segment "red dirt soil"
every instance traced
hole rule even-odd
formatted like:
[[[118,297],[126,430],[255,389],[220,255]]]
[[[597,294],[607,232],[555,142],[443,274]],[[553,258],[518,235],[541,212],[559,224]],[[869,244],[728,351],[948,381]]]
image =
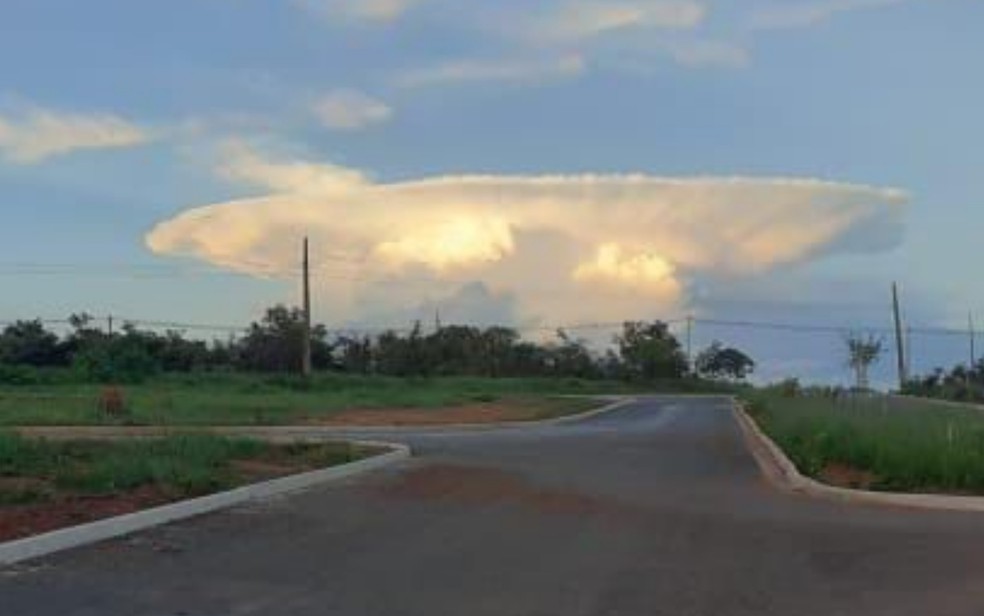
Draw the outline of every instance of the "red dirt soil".
[[[0,505],[0,542],[8,541],[119,515],[131,513],[193,497],[171,492],[155,485],[146,485],[131,491],[107,495],[64,494],[49,501],[19,505]],[[274,451],[265,459],[231,460],[230,464],[238,479],[237,484],[242,485],[311,470],[312,466],[302,460],[290,460]],[[45,482],[28,478],[6,478],[6,487],[44,486]]]
[[[410,426],[452,424],[481,424],[511,421],[522,421],[536,418],[538,409],[534,407],[504,404],[471,404],[457,406],[426,409],[405,408],[383,409],[366,409],[343,411],[324,418],[311,418],[308,422],[322,425],[379,426]]]
[[[134,512],[166,503],[175,499],[155,486],[146,486],[127,493],[103,496],[72,496],[50,502],[0,507],[0,542],[29,536],[89,522],[100,519]]]
[[[627,516],[638,515],[638,511],[623,503],[601,499],[576,492],[534,485],[520,475],[494,469],[438,463],[410,470],[383,484],[374,486],[370,489],[379,497],[406,500],[431,500],[476,507],[503,505],[519,507],[547,515]]]
[[[825,483],[838,487],[867,490],[877,482],[878,478],[875,474],[869,471],[864,471],[845,464],[835,463],[830,463],[819,473],[819,479]]]

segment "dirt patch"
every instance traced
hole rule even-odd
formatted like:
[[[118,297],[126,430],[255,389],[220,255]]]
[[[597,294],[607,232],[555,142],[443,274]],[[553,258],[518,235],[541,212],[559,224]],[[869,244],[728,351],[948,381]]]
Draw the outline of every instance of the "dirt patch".
[[[300,471],[307,470],[306,466],[301,468],[285,464],[286,463],[259,459],[251,459],[247,460],[234,460],[229,464],[233,471],[238,476],[258,480],[273,478]]]
[[[542,487],[532,484],[521,476],[494,469],[446,464],[432,464],[424,467],[413,469],[386,483],[374,486],[372,490],[378,495],[387,498],[415,500],[433,500],[479,507],[498,505],[516,506],[551,515],[624,515],[632,511],[623,504],[573,492]]]
[[[432,408],[384,408],[347,410],[325,416],[311,415],[305,418],[305,422],[323,425],[372,426],[425,426],[455,424],[483,424],[516,421],[528,421],[553,417],[586,410],[584,403],[579,401],[535,400],[516,399],[491,402],[483,402]]]
[[[837,463],[830,463],[819,473],[819,479],[825,483],[838,487],[868,490],[878,483],[878,477],[874,473],[855,468],[845,464]]]
[[[49,481],[43,478],[23,477],[0,477],[0,495],[32,494],[42,496],[23,503],[0,501],[0,543],[115,516],[131,513],[196,496],[176,489],[156,484],[145,485],[129,491],[100,495],[93,495],[70,491],[60,491]],[[296,450],[285,447],[271,448],[256,458],[228,460],[228,468],[234,485],[243,485],[325,467],[328,463],[316,445]],[[340,445],[323,444],[324,449]],[[355,451],[358,457],[364,452]],[[335,463],[344,462],[338,458]]]
[[[130,513],[171,501],[175,497],[154,486],[146,486],[126,493],[102,496],[69,495],[50,502],[22,505],[6,506],[0,509],[0,541],[6,541],[93,521],[108,517]]]

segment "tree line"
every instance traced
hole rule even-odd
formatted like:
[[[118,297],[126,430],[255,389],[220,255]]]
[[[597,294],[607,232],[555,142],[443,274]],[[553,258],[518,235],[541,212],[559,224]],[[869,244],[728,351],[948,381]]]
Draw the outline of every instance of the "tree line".
[[[713,379],[742,380],[754,370],[754,361],[741,351],[716,342],[696,356],[692,368],[679,342],[665,322],[626,321],[608,349],[601,352],[592,351],[584,341],[559,328],[552,340],[540,342],[523,339],[515,329],[498,326],[484,327],[449,325],[425,332],[418,322],[406,332],[385,331],[377,335],[331,335],[323,325],[314,326],[311,333],[312,365],[317,370],[410,377],[464,375],[494,377],[572,377],[590,379],[679,379],[691,374]],[[159,333],[124,324],[119,332],[110,333],[96,326],[92,317],[80,313],[69,318],[70,332],[60,336],[38,321],[17,321],[0,331],[0,381],[12,382],[27,378],[30,368],[69,368],[79,379],[96,382],[135,382],[162,372],[239,371],[287,373],[299,373],[304,329],[303,311],[280,305],[270,308],[240,336],[208,341],[189,338],[178,329]]]
[[[909,378],[902,392],[908,395],[937,398],[955,401],[978,402],[984,402],[984,359],[976,361],[973,365],[959,364],[949,369],[938,367],[926,374]]]

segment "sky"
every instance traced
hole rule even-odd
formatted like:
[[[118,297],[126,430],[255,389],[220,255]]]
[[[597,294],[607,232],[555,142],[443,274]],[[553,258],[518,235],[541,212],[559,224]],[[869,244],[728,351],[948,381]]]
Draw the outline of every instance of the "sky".
[[[697,317],[696,345],[718,339],[747,346],[759,360],[761,379],[793,374],[826,381],[846,376],[840,335],[713,325],[712,320],[805,324],[848,329],[889,328],[889,284],[899,281],[916,371],[965,359],[965,337],[919,334],[919,327],[965,327],[969,312],[984,322],[984,287],[974,279],[973,256],[984,221],[982,160],[984,80],[976,78],[984,51],[984,3],[967,0],[321,0],[177,0],[147,4],[122,0],[4,0],[0,15],[0,319],[61,317],[80,310],[140,319],[239,325],[257,317],[268,304],[297,301],[299,245],[304,234],[311,236],[316,318],[336,327],[404,325],[413,319],[508,324],[544,332],[557,325]],[[608,339],[601,327],[584,335]],[[887,359],[877,377],[891,375]]]

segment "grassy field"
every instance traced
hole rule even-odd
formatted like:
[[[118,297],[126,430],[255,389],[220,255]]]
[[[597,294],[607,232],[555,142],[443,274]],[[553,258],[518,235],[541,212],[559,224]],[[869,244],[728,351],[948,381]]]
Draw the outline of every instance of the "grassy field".
[[[405,408],[428,409],[469,404],[502,402],[521,405],[536,405],[537,417],[549,417],[585,409],[585,404],[550,397],[565,394],[625,393],[641,389],[623,383],[569,379],[508,379],[462,378],[410,379],[336,375],[318,375],[310,384],[283,377],[217,374],[188,376],[165,376],[144,384],[124,386],[122,390],[128,411],[124,418],[109,417],[98,408],[102,386],[54,382],[42,385],[0,386],[0,425],[83,425],[125,423],[137,425],[267,425],[311,421],[354,409]]]
[[[749,396],[749,412],[784,451],[803,473],[830,482],[877,490],[984,494],[984,411],[957,408],[929,401],[866,397],[838,399],[816,396],[783,397],[774,393],[758,393]]]
[[[106,495],[152,485],[156,490],[170,498],[183,498],[229,488],[242,482],[249,474],[235,462],[261,460],[269,468],[285,467],[312,468],[329,466],[357,459],[362,454],[349,444],[324,444],[274,445],[251,439],[198,435],[173,436],[142,441],[55,441],[22,438],[15,435],[0,434],[0,506],[51,501],[67,495]]]

